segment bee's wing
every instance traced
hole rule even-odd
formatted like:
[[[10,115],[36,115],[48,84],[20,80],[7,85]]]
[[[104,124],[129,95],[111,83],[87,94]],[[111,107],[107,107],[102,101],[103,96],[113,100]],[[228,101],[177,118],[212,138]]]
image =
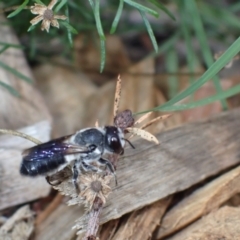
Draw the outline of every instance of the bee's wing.
[[[34,147],[27,149],[22,153],[23,157],[23,161],[39,161],[49,159],[49,160],[63,157],[66,155],[80,153],[87,153],[93,151],[89,148],[90,147],[73,144],[66,142],[66,140],[70,138],[73,135],[68,135],[70,136],[67,136],[52,140],[48,142],[34,146]]]
[[[89,153],[94,151],[95,146],[90,146],[90,147],[72,144],[68,140],[74,135],[70,135],[65,137],[59,138],[33,147],[28,149],[23,152],[23,157],[20,169],[20,173],[24,175],[33,176],[44,174],[57,170],[58,168],[67,164],[65,156],[70,154],[74,154]],[[75,160],[74,156],[72,159]]]

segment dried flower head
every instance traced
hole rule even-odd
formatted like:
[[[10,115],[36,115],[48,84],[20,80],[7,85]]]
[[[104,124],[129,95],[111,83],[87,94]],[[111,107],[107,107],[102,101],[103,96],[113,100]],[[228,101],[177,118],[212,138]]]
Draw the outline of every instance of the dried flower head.
[[[52,10],[52,9],[57,2],[57,0],[52,0],[49,4],[48,6],[43,5],[34,3],[36,4],[30,8],[32,13],[35,14],[39,15],[30,21],[31,25],[35,25],[41,21],[42,21],[41,28],[42,32],[45,29],[48,33],[51,24],[54,27],[60,28],[59,27],[58,19],[65,20],[67,19],[67,17],[63,15],[54,15],[54,13]]]
[[[106,203],[106,199],[111,191],[111,187],[109,186],[111,177],[113,176],[108,175],[103,177],[95,173],[96,174],[85,174],[80,177],[80,182],[83,186],[83,190],[81,191],[80,196],[85,199],[87,205],[90,206],[90,210],[91,209],[94,203],[94,202],[97,198],[101,199],[102,203],[104,204]]]

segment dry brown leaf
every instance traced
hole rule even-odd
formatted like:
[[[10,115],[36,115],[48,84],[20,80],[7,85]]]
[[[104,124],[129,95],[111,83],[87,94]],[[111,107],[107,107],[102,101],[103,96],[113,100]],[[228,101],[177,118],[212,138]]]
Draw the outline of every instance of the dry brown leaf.
[[[136,135],[142,138],[148,140],[146,141],[156,142],[154,143],[159,144],[159,142],[157,138],[155,136],[148,132],[139,128],[134,128],[133,127],[125,129],[130,133],[133,133],[131,134]]]

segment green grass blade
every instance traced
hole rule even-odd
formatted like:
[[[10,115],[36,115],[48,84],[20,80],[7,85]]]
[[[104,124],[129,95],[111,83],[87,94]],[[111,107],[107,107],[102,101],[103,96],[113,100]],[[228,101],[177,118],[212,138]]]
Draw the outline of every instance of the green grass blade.
[[[25,8],[29,1],[30,0],[25,0],[18,8],[7,16],[7,18],[10,18],[15,16]]]
[[[150,2],[163,11],[172,19],[175,21],[176,21],[175,17],[174,16],[168,9],[169,8],[166,8],[163,4],[158,1],[154,0],[149,0],[149,2]]]
[[[0,62],[0,67],[4,68],[6,70],[19,78],[29,83],[33,83],[33,81],[29,78],[21,73],[15,69],[5,64],[1,61]]]
[[[158,55],[166,52],[170,50],[174,45],[179,38],[180,32],[179,30],[177,31],[170,37],[160,46],[159,45],[158,52],[154,52],[156,51],[150,53],[147,57],[154,58],[158,56]]]
[[[28,28],[27,32],[29,32],[35,29],[37,25],[32,25]]]
[[[195,92],[197,90],[205,83],[215,76],[224,66],[230,62],[232,58],[237,55],[240,50],[240,36],[226,51],[226,52],[222,54],[218,60],[214,62],[208,70],[197,80],[190,86],[186,89],[178,94],[173,98],[164,104],[155,108],[147,110],[148,111],[140,112],[143,113],[153,111],[161,111],[163,108],[171,106],[176,103],[187,97],[191,94]]]
[[[105,40],[105,36],[103,30],[100,17],[100,0],[96,0],[95,3],[94,10],[94,14],[96,22],[97,30],[99,35],[102,40]]]
[[[7,90],[14,96],[19,97],[20,95],[13,87],[1,81],[0,82],[0,86],[1,86]]]
[[[2,49],[0,49],[0,54],[1,54],[9,48],[9,46],[6,46],[2,47]]]
[[[100,73],[102,73],[104,68],[106,59],[105,40],[101,39],[100,40],[101,54],[101,60],[100,69]]]
[[[22,45],[18,44],[11,44],[4,42],[0,42],[0,45],[7,46],[9,47],[23,49],[24,47]]]
[[[130,0],[124,0],[124,2],[143,12],[147,13],[154,16],[155,17],[159,17],[159,16],[158,12],[155,11],[142,5]]]
[[[40,0],[34,0],[34,2],[39,3],[37,4],[46,5]]]
[[[67,5],[68,0],[61,0],[57,6],[55,8],[54,12],[57,13],[62,7],[63,9],[63,7],[66,3],[66,7]]]
[[[192,17],[192,22],[195,29],[196,34],[200,44],[202,51],[204,60],[206,63],[208,67],[210,67],[214,61],[208,44],[207,39],[203,25],[195,0],[189,1],[185,0],[185,6],[187,10]],[[222,88],[220,84],[219,78],[215,76],[214,79],[213,77],[215,87],[218,93],[222,91]],[[227,109],[227,105],[226,101],[222,100],[221,102],[224,109]]]
[[[66,21],[60,21],[59,19],[59,21],[61,24],[62,25],[67,28],[68,31],[73,34],[78,34],[78,31]]]
[[[238,85],[236,86],[231,88],[227,90],[221,92],[209,97],[193,102],[185,104],[177,104],[172,106],[166,107],[162,107],[161,111],[177,111],[186,110],[203,106],[218,101],[222,99],[226,99],[227,98],[235,95],[239,93],[240,93],[240,85]]]
[[[170,75],[167,79],[168,83],[169,95],[170,98],[174,97],[177,94],[179,86],[178,82],[178,78],[177,75],[174,74],[178,72],[178,58],[177,53],[175,49],[176,48],[171,48],[166,56],[166,68],[168,73],[170,73]]]
[[[115,17],[110,30],[110,34],[113,34],[116,30],[118,24],[121,16],[124,4],[124,0],[120,0],[119,2],[119,6]]]
[[[92,0],[88,0],[90,5],[94,11],[94,2]]]
[[[152,42],[155,52],[159,51],[158,50],[158,45],[156,41],[156,39],[150,24],[144,12],[140,11],[139,11],[142,17],[148,32],[150,38]]]

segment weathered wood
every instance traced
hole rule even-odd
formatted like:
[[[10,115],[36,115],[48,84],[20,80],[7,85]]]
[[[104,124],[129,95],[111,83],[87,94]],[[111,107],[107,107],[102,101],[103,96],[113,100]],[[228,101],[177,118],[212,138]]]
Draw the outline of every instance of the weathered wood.
[[[126,149],[125,158],[120,160],[117,172],[119,186],[113,192],[110,196],[102,215],[101,223],[117,218],[128,212],[135,210],[179,191],[186,189],[195,184],[226,169],[239,163],[240,147],[240,120],[239,122],[240,112],[238,108],[234,110],[223,113],[218,116],[202,122],[187,124],[181,127],[173,129],[163,133],[158,134],[157,137],[161,143],[160,145],[155,145],[142,140],[134,142],[136,149]],[[58,220],[66,216],[52,214],[46,222],[51,222],[52,228],[57,229],[62,232],[70,230]],[[76,219],[76,210],[70,207],[65,206],[65,211],[68,212],[68,222],[73,224]]]
[[[123,222],[117,232],[112,239],[115,240],[133,240],[137,239],[146,240],[151,239],[153,233],[156,228],[160,223],[162,217],[165,212],[171,201],[171,197],[160,200],[160,201],[157,202],[150,206],[147,206],[143,208],[132,213],[131,215],[126,222]],[[105,239],[100,239],[103,240]]]
[[[193,193],[188,197],[184,198],[181,202],[169,211],[163,219],[157,235],[157,239],[161,239],[168,235],[170,235],[194,221],[204,215],[214,210],[220,206],[229,199],[236,194],[240,192],[240,184],[239,186],[240,178],[240,167],[237,168],[230,171],[214,180]]]
[[[19,172],[21,160],[22,158],[21,154],[23,150],[30,147],[34,145],[33,143],[25,139],[19,137],[6,135],[1,135],[0,138],[0,209],[2,209],[19,204],[25,203],[32,200],[45,196],[48,194],[50,187],[46,182],[44,177],[39,177],[33,178],[29,177],[21,176]],[[48,121],[44,121],[28,127],[19,130],[19,131],[29,135],[43,142],[49,140],[50,136],[50,125]]]
[[[225,169],[238,163],[240,151],[239,147],[240,143],[240,124],[239,120],[240,114],[239,109],[221,114],[209,120],[185,125],[163,133],[158,134],[157,137],[161,144],[157,145],[141,140],[134,143],[136,148],[135,150],[131,149],[126,150],[125,159],[119,161],[119,165],[117,170],[117,174],[119,185],[111,195],[104,210],[102,218],[102,222],[119,217],[126,213],[154,202],[176,192],[183,190],[207,178],[216,174]]]
[[[239,240],[240,238],[240,208],[237,208],[225,206],[217,211],[213,212],[194,223],[172,237],[167,238],[166,240],[198,240],[196,239],[203,240]]]

